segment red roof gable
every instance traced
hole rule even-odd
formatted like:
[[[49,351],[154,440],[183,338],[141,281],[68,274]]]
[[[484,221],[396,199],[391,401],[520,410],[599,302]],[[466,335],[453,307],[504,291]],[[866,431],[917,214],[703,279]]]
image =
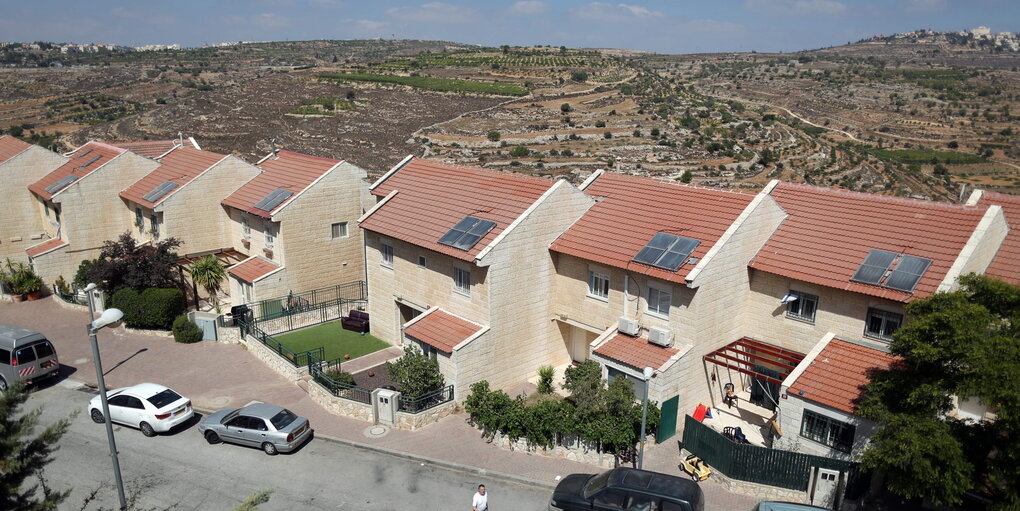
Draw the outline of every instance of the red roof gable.
[[[632,337],[618,332],[614,337],[604,342],[595,349],[594,353],[617,361],[639,370],[648,367],[658,370],[674,355],[680,351],[676,348],[660,346],[649,342],[647,338],[641,337]]]
[[[252,257],[229,268],[228,272],[233,276],[249,283],[253,283],[259,279],[283,267],[273,262],[260,257]]]
[[[67,245],[69,244],[64,240],[59,238],[55,238],[26,249],[27,256],[31,258],[39,256]]]
[[[275,155],[268,158],[258,165],[262,172],[222,201],[223,205],[230,206],[243,211],[266,218],[270,217],[272,212],[279,209],[331,169],[343,161],[327,158],[317,157],[280,149]],[[293,194],[270,211],[254,208],[254,206],[277,189],[285,189]]]
[[[6,162],[6,161],[27,149],[32,145],[12,136],[4,135],[0,137],[0,163]]]
[[[92,141],[82,146],[74,151],[67,162],[28,187],[33,192],[44,199],[49,199],[67,187],[65,186],[50,193],[46,191],[47,187],[56,183],[67,176],[74,175],[79,179],[93,172],[124,152],[124,149],[110,145]],[[92,163],[85,167],[83,167],[91,161]]]
[[[482,326],[439,309],[434,309],[413,323],[404,330],[405,335],[434,347],[445,353],[452,353],[454,347],[482,330]]]
[[[903,302],[931,295],[944,278],[984,214],[988,206],[968,206],[921,200],[899,198],[781,182],[770,194],[789,215],[748,265],[752,268],[802,281]],[[932,263],[922,276],[912,294],[880,286],[851,282],[851,278],[872,249],[931,259]]]
[[[158,168],[120,193],[120,197],[150,208],[167,198],[178,189],[192,180],[207,169],[223,159],[226,155],[194,149],[189,147],[180,147],[158,160],[161,164]],[[167,181],[176,183],[179,187],[152,201],[145,200],[143,197]]]
[[[142,156],[154,159],[163,155],[177,146],[177,140],[161,140],[157,141],[146,141],[118,142],[110,144],[131,151]]]
[[[680,284],[695,265],[684,263],[675,272],[632,261],[638,253],[659,231],[701,241],[689,257],[702,258],[753,199],[755,195],[725,190],[686,185],[670,181],[636,176],[607,173],[598,178],[585,190],[590,196],[603,197],[551,245],[551,250]]]
[[[376,186],[372,192],[378,196],[385,196],[394,190],[400,191],[361,223],[362,228],[401,240],[466,261],[473,261],[476,255],[502,232],[554,184],[554,180],[416,158],[412,158],[401,168]],[[495,222],[495,226],[467,251],[437,243],[440,238],[467,216]]]
[[[1015,285],[1020,285],[1020,196],[983,191],[978,204],[983,206],[992,205],[997,205],[1001,206],[1010,229],[1005,239],[985,273],[989,277],[1002,280]]]
[[[854,413],[856,401],[862,396],[861,387],[869,383],[869,371],[876,369],[886,370],[899,359],[895,356],[881,350],[833,338],[788,389],[788,395],[801,397],[848,413]]]

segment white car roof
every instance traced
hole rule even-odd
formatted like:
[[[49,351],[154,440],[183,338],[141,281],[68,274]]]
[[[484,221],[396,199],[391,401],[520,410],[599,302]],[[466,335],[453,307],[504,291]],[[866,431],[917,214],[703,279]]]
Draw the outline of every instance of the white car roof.
[[[153,383],[140,383],[133,386],[129,387],[123,389],[123,392],[141,397],[146,399],[160,393],[161,392],[168,389],[168,387]]]

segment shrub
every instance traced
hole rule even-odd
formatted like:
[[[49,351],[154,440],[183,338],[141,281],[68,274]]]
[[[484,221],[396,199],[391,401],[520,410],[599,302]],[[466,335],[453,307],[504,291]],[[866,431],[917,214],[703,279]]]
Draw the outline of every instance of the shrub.
[[[173,335],[176,342],[189,344],[198,342],[202,340],[202,331],[199,326],[185,315],[180,315],[174,320],[172,328]]]
[[[176,317],[182,314],[185,309],[185,301],[182,291],[178,289],[154,288],[145,289],[141,294],[131,288],[124,288],[114,293],[112,300],[112,306],[124,312],[124,321],[127,326],[133,328],[170,330]]]
[[[603,121],[597,121],[595,125],[597,127],[605,127],[606,125],[607,124]]]
[[[122,288],[113,294],[111,300],[111,306],[120,310],[124,313],[123,321],[126,326],[133,328],[142,323],[140,316],[141,311],[140,294],[134,288]]]
[[[430,392],[443,388],[445,384],[444,378],[439,369],[438,362],[423,354],[417,346],[412,345],[405,347],[405,354],[395,362],[387,362],[387,366],[390,376],[397,385],[398,390],[405,396],[409,398],[414,398],[422,396]]]
[[[553,391],[553,380],[555,373],[554,367],[548,365],[540,366],[538,371],[539,375],[539,381],[537,387],[538,392],[542,394],[551,394]]]
[[[494,130],[487,132],[487,139],[494,142],[500,140],[500,135],[499,131]]]
[[[510,156],[515,158],[528,156],[530,154],[530,150],[526,147],[519,145],[511,149],[509,153]]]
[[[345,372],[337,370],[332,370],[322,373],[326,376],[335,382],[341,384],[352,386],[356,385],[354,376],[350,373]]]
[[[88,283],[88,274],[91,267],[95,264],[95,260],[90,260],[86,259],[81,261],[72,281],[74,285],[80,288],[84,288]]]
[[[569,103],[563,103],[560,107],[561,112],[566,113],[571,111],[572,109]]]

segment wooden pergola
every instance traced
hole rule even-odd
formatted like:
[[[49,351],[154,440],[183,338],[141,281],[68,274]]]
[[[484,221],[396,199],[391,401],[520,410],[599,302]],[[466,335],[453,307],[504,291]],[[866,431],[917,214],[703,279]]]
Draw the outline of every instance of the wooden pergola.
[[[746,375],[780,385],[783,381],[806,356],[802,354],[745,337],[728,344],[704,356],[704,360],[739,372]],[[753,371],[756,365],[764,365],[775,368],[780,374],[779,378],[769,376]]]

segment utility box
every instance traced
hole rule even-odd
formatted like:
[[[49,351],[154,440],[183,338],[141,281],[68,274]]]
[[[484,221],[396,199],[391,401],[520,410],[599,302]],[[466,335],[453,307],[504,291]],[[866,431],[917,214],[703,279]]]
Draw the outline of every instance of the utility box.
[[[376,423],[392,426],[395,425],[395,414],[398,408],[400,392],[388,389],[378,388],[372,392],[373,411]]]

